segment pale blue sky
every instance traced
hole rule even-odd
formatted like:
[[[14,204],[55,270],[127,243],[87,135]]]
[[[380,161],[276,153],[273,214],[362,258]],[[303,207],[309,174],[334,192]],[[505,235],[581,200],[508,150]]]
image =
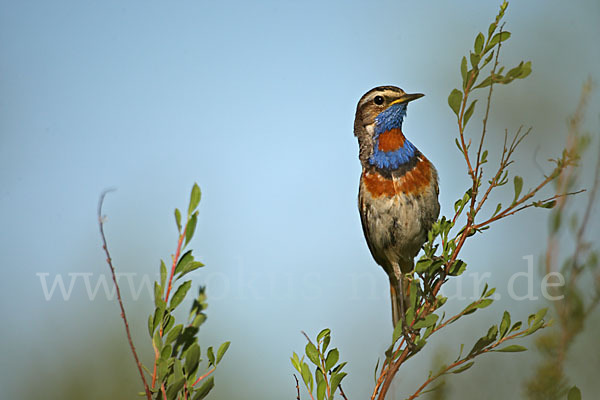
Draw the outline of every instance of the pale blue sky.
[[[216,398],[294,398],[291,351],[302,351],[301,329],[314,336],[323,326],[332,328],[342,359],[350,360],[347,390],[353,398],[365,398],[371,387],[375,357],[385,349],[391,331],[389,300],[384,273],[373,263],[362,236],[355,198],[360,168],[352,128],[357,99],[374,85],[392,84],[427,95],[409,106],[404,132],[435,163],[441,175],[442,213],[448,213],[456,197],[465,190],[466,176],[454,144],[455,122],[445,99],[459,81],[459,60],[470,47],[477,32],[486,30],[500,3],[492,1],[0,1],[0,260],[4,273],[0,288],[3,317],[1,386],[12,398],[28,398],[22,387],[37,360],[53,367],[37,374],[40,381],[74,362],[65,360],[87,353],[93,358],[97,336],[114,338],[109,343],[122,351],[123,364],[133,371],[116,305],[101,296],[90,302],[82,282],[76,283],[70,301],[56,295],[46,302],[37,273],[60,274],[68,281],[69,273],[93,273],[92,280],[107,272],[94,217],[99,193],[108,186],[119,189],[106,198],[107,232],[116,265],[121,272],[156,273],[159,258],[167,259],[175,246],[173,207],[185,208],[192,182],[198,182],[204,192],[194,249],[207,267],[194,275],[195,284],[208,284],[209,319],[201,343],[233,340],[217,380]],[[533,73],[526,81],[498,89],[489,146],[497,145],[504,128],[514,129],[522,124],[535,128],[516,165],[530,182],[541,176],[536,164],[561,150],[567,115],[573,111],[583,81],[589,76],[600,79],[600,6],[596,0],[512,2],[508,12],[506,29],[514,33],[504,50],[504,60],[509,66],[523,59],[532,59]],[[474,239],[464,255],[474,271],[491,271],[499,287],[512,272],[525,269],[524,255],[538,255],[543,247],[546,215],[538,209],[524,215],[520,220],[500,223],[486,240]],[[127,303],[141,348],[146,340],[145,319],[149,311],[149,298]],[[590,101],[590,117],[585,128],[599,133],[600,99],[597,91]],[[424,356],[408,378],[422,380],[430,360]],[[455,334],[461,338],[447,344],[454,350],[465,334],[476,337],[480,331]],[[535,309],[535,302],[515,306],[524,315]],[[475,329],[485,331],[488,326],[474,322]],[[502,387],[500,379],[489,387]]]

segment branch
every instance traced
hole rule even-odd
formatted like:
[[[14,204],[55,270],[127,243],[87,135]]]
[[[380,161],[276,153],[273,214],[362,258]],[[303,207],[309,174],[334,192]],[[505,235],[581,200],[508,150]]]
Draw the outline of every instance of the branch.
[[[300,395],[300,393],[299,382],[297,377],[294,373],[293,377],[294,376],[296,383],[297,394],[297,398],[295,399],[300,400],[301,400]]]
[[[489,352],[501,344],[505,342],[527,334],[529,329],[528,328],[509,336],[500,339],[488,346],[475,353],[456,361],[442,369],[441,371],[436,374],[429,377],[407,400],[412,400],[419,396],[423,390],[432,382],[436,379],[445,374],[449,372],[453,369],[478,356]],[[548,324],[543,324],[542,329],[550,325]]]
[[[341,395],[343,399],[348,400],[342,388],[341,383],[338,386],[340,391],[340,395]]]
[[[183,242],[186,234],[187,226],[189,222],[189,217],[186,225],[181,233],[179,237],[175,256],[173,258],[172,266],[169,279],[167,291],[165,297],[165,303],[168,303],[169,295],[172,288],[172,282],[175,271],[182,247]],[[161,330],[162,333],[162,327]]]
[[[197,379],[193,384],[192,386],[195,386],[197,384],[216,370],[216,367],[214,367],[208,371]]]
[[[143,368],[136,351],[132,338],[122,299],[119,286],[117,282],[115,271],[110,253],[108,249],[107,243],[104,231],[104,223],[105,219],[102,214],[102,207],[106,194],[113,190],[109,189],[102,192],[100,196],[97,213],[100,232],[104,251],[106,255],[106,260],[109,267],[116,290],[117,297],[121,312],[121,316],[123,320],[127,336],[128,341],[142,380],[147,399],[152,400],[152,398],[150,390],[143,372]]]

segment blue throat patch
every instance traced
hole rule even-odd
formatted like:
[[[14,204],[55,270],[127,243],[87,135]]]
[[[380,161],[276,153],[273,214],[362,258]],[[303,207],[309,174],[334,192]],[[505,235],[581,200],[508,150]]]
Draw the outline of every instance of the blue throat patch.
[[[414,145],[405,139],[403,147],[396,150],[387,152],[379,150],[379,135],[392,129],[401,129],[403,120],[406,115],[407,103],[401,103],[392,105],[378,115],[375,119],[374,149],[373,153],[369,159],[370,164],[381,169],[387,169],[394,170],[407,163],[414,157],[417,150]]]

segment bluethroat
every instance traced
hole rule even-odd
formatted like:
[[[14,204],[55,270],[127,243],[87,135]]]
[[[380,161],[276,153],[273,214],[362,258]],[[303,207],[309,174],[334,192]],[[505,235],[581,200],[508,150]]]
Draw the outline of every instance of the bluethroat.
[[[403,320],[403,330],[406,334],[405,308],[407,304],[409,276],[414,266],[414,260],[427,238],[427,234],[439,215],[438,188],[438,179],[435,167],[403,134],[402,126],[409,102],[421,98],[423,94],[408,94],[396,86],[381,86],[368,91],[358,102],[354,125],[354,133],[359,143],[359,158],[362,165],[358,200],[363,232],[373,258],[384,270],[389,277],[391,294],[393,323],[395,327],[399,320]]]

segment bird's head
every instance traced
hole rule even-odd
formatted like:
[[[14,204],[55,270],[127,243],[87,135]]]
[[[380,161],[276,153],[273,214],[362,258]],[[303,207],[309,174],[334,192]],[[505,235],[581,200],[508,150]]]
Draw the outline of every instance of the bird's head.
[[[358,138],[360,150],[360,160],[365,167],[369,164],[384,168],[396,168],[397,164],[401,164],[404,158],[411,156],[411,148],[403,149],[405,145],[405,139],[401,129],[403,120],[406,115],[407,103],[425,95],[419,93],[408,94],[398,87],[392,86],[381,86],[372,89],[362,96],[357,106],[354,127],[354,134]],[[407,145],[413,146],[407,141]]]

